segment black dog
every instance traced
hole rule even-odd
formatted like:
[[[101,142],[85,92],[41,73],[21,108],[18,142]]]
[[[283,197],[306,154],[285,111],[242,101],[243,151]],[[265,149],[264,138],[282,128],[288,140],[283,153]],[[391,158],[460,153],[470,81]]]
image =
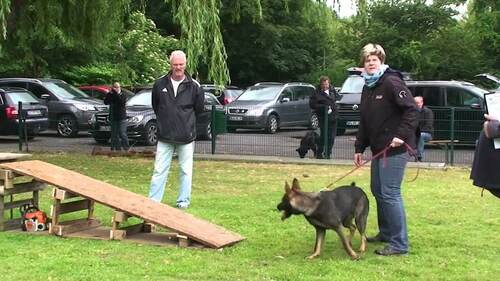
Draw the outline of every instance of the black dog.
[[[316,230],[316,241],[313,254],[307,258],[311,259],[320,255],[324,240],[326,229],[333,229],[338,235],[347,254],[354,260],[360,258],[352,248],[351,241],[357,227],[361,237],[361,243],[360,250],[361,254],[365,252],[367,243],[365,234],[368,214],[369,210],[369,201],[364,191],[353,183],[349,186],[342,186],[332,190],[316,192],[301,192],[298,180],[294,177],[292,188],[285,182],[285,193],[281,201],[276,208],[282,212],[282,221],[293,215],[303,214],[308,222],[314,226]],[[350,234],[348,239],[344,236],[342,225],[350,230]]]
[[[296,150],[301,158],[304,158],[310,148],[313,151],[315,159],[316,157],[317,151],[320,138],[318,134],[314,131],[310,131],[305,134],[305,135],[301,140],[299,148],[297,149]]]

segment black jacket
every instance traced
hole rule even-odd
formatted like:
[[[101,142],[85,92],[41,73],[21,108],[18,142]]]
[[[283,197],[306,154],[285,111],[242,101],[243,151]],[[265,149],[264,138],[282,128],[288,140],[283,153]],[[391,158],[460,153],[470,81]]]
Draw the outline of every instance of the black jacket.
[[[362,153],[369,146],[373,154],[380,152],[389,145],[394,137],[401,139],[412,148],[416,148],[416,129],[418,124],[416,104],[411,93],[403,81],[400,73],[391,69],[387,69],[383,76],[379,80],[374,87],[369,88],[365,85],[362,92],[360,108],[361,118],[355,144],[355,153]],[[388,155],[392,155],[406,152],[405,145],[388,150]]]
[[[309,100],[309,105],[312,110],[317,114],[320,119],[325,116],[325,110],[328,110],[328,108],[332,108],[332,113],[329,114],[329,119],[334,119],[338,112],[336,105],[336,101],[341,97],[332,86],[329,91],[329,95],[327,95],[319,86]]]
[[[419,132],[426,132],[431,134],[432,135],[434,131],[433,129],[434,115],[431,109],[430,109],[425,106],[423,106],[421,111],[420,112],[417,108],[418,120],[419,120],[418,127]]]
[[[112,121],[118,121],[125,120],[126,118],[126,105],[127,97],[125,93],[121,91],[121,94],[119,94],[113,89],[108,93],[107,93],[104,100],[104,104],[109,105],[110,119]]]
[[[174,96],[174,90],[170,78],[171,72],[160,78],[154,83],[152,91],[152,107],[157,117],[158,129],[158,136],[159,140],[167,143],[184,144],[190,143],[196,139],[196,114],[201,113],[204,108],[204,94],[197,81],[193,80],[190,76],[186,74],[185,78],[179,85],[176,96]]]
[[[498,172],[498,168],[500,165],[500,149],[494,149],[494,140],[487,138],[483,132],[481,132],[475,152],[470,177],[473,181],[473,185],[488,189],[495,195],[500,198],[500,175]]]

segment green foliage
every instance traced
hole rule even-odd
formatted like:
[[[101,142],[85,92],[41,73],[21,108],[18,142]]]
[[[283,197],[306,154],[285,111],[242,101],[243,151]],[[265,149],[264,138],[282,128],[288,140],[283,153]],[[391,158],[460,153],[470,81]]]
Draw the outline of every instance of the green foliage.
[[[10,0],[0,0],[0,40],[1,40],[5,39],[6,35],[6,27],[7,17],[10,12]]]
[[[133,12],[130,16],[125,33],[119,42],[121,43],[116,50],[119,55],[119,62],[131,70],[129,77],[132,83],[141,85],[151,83],[160,76],[166,73],[169,69],[169,62],[168,57],[171,51],[179,47],[179,42],[172,37],[165,37],[160,35],[153,21],[147,19],[143,13],[137,12]]]
[[[75,85],[86,85],[84,84],[96,85],[111,84],[115,81],[120,81],[123,85],[128,85],[132,83],[128,80],[124,79],[128,73],[123,73],[122,69],[116,65],[108,63],[102,64],[97,64],[85,66],[81,66],[73,67],[69,70],[64,73],[62,77],[65,81]]]
[[[500,270],[495,264],[500,258],[497,246],[500,208],[499,199],[485,191],[482,198],[480,189],[472,186],[469,177],[469,168],[454,168],[443,170],[420,169],[417,181],[408,182],[418,170],[408,167],[402,189],[407,215],[410,246],[410,255],[398,257],[380,257],[373,253],[382,243],[368,244],[368,250],[358,262],[349,260],[335,232],[328,229],[322,255],[314,260],[303,259],[313,252],[315,235],[313,227],[301,216],[294,216],[282,222],[276,207],[284,192],[284,180],[289,182],[295,177],[299,178],[303,191],[318,191],[350,170],[349,166],[252,163],[195,160],[194,165],[192,204],[187,212],[202,219],[212,222],[246,237],[244,241],[220,250],[154,246],[123,241],[105,241],[8,232],[0,232],[0,258],[3,263],[0,272],[3,281],[18,280],[267,280],[358,280],[362,281],[497,280]],[[94,156],[70,153],[35,154],[34,158],[67,168],[146,197],[153,167],[153,159]],[[348,184],[353,180],[367,193],[370,203],[367,231],[369,236],[377,232],[377,210],[375,200],[369,190],[369,168],[362,168],[338,184]],[[179,165],[174,160],[163,203],[174,206],[178,184]],[[93,215],[109,228],[114,210],[96,202]],[[52,203],[51,190],[49,186],[40,193],[42,211],[49,211]],[[355,233],[353,247],[359,249],[359,234]]]
[[[36,0],[32,1],[13,1],[7,21],[7,40],[3,42],[4,51],[0,55],[0,60],[9,61],[12,65],[0,65],[0,74],[14,76],[53,76],[64,71],[69,67],[81,64],[90,58],[93,50],[105,42],[107,36],[122,28],[122,19],[128,6],[129,0],[110,1],[102,0],[65,1],[47,0]],[[3,10],[6,6],[5,1],[1,1]]]

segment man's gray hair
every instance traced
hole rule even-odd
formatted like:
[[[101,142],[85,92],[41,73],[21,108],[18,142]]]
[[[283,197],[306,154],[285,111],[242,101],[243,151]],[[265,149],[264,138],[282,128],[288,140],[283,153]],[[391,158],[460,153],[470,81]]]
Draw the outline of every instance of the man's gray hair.
[[[186,54],[181,50],[173,50],[169,58],[170,62],[174,57],[179,57],[184,58],[185,61],[186,59]]]

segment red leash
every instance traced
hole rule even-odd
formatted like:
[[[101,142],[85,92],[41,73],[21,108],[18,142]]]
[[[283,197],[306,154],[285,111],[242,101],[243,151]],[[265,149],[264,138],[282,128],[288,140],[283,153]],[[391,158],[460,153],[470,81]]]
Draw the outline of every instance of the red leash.
[[[352,173],[366,164],[379,157],[383,154],[384,163],[384,167],[386,162],[385,161],[387,157],[386,155],[387,151],[391,148],[390,144],[378,153],[374,155],[369,159],[368,159],[361,163],[361,165],[357,166],[344,175],[328,185],[326,189],[330,188],[332,185],[343,179]],[[416,157],[417,154],[416,154],[415,150],[405,143],[403,143],[406,147],[407,151],[410,156]],[[410,181],[409,182],[415,181],[418,176],[419,169],[418,167],[416,176]]]

